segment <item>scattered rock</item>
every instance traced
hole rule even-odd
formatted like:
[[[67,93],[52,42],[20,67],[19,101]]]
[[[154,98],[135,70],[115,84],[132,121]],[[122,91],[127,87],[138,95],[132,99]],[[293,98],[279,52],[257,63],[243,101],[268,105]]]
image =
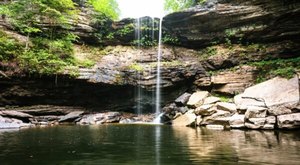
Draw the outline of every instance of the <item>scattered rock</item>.
[[[73,111],[75,112],[70,112],[70,113],[64,116],[59,119],[59,122],[72,122],[81,117],[81,115],[85,112],[83,111]]]
[[[219,110],[221,110],[228,111],[232,113],[236,113],[237,112],[237,108],[235,104],[231,103],[223,102],[218,102],[216,105]]]
[[[234,115],[230,117],[229,124],[231,128],[245,128],[245,115],[234,114]]]
[[[289,129],[300,128],[300,113],[292,113],[294,114],[290,114],[277,116],[277,124],[278,128],[285,129]]]
[[[198,91],[194,93],[190,96],[188,103],[187,101],[187,104],[188,106],[194,108],[201,106],[203,103],[205,98],[209,96],[209,92],[205,91]]]
[[[213,104],[206,104],[208,105],[203,105],[195,109],[195,114],[198,115],[207,116],[211,115],[216,112],[217,112],[216,106],[215,108]]]
[[[196,115],[192,113],[187,113],[183,115],[182,115],[177,118],[173,120],[172,126],[194,126],[195,124],[196,119]]]
[[[261,129],[263,128],[265,124],[266,118],[249,118],[251,119],[247,119],[249,120],[245,122],[245,126],[248,128],[253,129]]]
[[[254,106],[249,106],[248,105],[247,110],[245,114],[245,118],[247,119],[252,118],[265,118],[267,114],[267,108]]]
[[[203,102],[204,105],[209,104],[213,104],[219,102],[220,102],[220,98],[212,96],[208,97],[204,99],[204,104]]]
[[[188,102],[191,95],[190,93],[185,93],[183,94],[176,99],[175,102],[177,106],[183,106]]]
[[[229,118],[226,118],[231,116],[231,113],[227,111],[220,110],[216,110],[218,111],[210,116],[203,117],[203,119],[201,123],[199,124],[202,125],[214,124],[223,125],[229,125]]]

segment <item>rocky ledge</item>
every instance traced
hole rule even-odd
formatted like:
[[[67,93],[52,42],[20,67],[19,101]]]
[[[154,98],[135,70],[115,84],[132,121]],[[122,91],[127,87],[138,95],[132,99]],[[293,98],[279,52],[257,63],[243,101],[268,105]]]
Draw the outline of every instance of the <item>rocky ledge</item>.
[[[213,129],[236,128],[261,129],[273,129],[277,128],[282,129],[289,129],[300,128],[300,108],[299,85],[299,79],[297,75],[293,78],[288,80],[283,78],[277,77],[272,79],[248,88],[242,93],[224,102],[224,98],[221,98],[213,96],[207,91],[197,91],[192,94],[186,93],[176,99],[174,103],[172,103],[164,108],[165,113],[162,119],[165,121],[171,121],[174,126],[205,126]]]
[[[151,114],[137,115],[129,113],[113,112],[103,112],[101,113],[88,111],[82,108],[78,107],[57,106],[43,105],[39,106],[22,107],[12,108],[0,108],[0,129],[17,129],[29,127],[44,126],[49,126],[63,124],[94,125],[112,123],[121,123],[125,124],[128,123],[153,122],[155,115]]]
[[[137,49],[133,47],[125,46],[118,46],[113,48],[115,49],[109,51],[96,65],[93,69],[82,69],[80,73],[79,79],[84,79],[90,82],[120,85],[129,85],[140,86],[147,89],[154,89],[156,85],[157,65],[157,48],[149,48]],[[182,81],[189,81],[194,80],[196,75],[202,74],[206,73],[200,64],[195,51],[183,48],[164,47],[162,51],[161,74],[162,79],[161,84],[162,87],[171,87]]]
[[[272,42],[286,39],[299,40],[300,31],[299,30],[300,25],[298,19],[300,15],[300,1],[295,0],[287,1],[261,0],[250,0],[246,1],[242,0],[208,0],[205,5],[195,7],[188,10],[174,13],[168,15],[164,18],[163,25],[168,32],[179,39],[181,45],[188,47],[196,47],[196,48],[208,46],[215,42],[225,42],[229,40],[236,42],[240,41],[263,42]]]

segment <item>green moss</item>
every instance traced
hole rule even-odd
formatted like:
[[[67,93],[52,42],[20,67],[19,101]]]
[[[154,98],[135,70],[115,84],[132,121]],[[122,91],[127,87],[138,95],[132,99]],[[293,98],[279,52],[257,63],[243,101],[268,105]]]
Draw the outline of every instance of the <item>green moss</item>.
[[[205,60],[212,56],[217,55],[218,51],[217,53],[217,48],[214,46],[210,46],[212,47],[208,47],[199,51],[198,52],[198,53],[200,60]]]
[[[220,101],[223,102],[230,102],[232,99],[232,97],[225,95],[218,94],[214,93],[213,96],[220,98]]]
[[[133,63],[127,67],[131,70],[133,70],[139,72],[145,71],[144,70],[144,69],[142,65],[137,63]]]
[[[295,75],[296,71],[296,70],[300,69],[300,57],[296,57],[298,58],[284,59],[277,59],[273,60],[256,62],[252,63],[249,63],[249,65],[255,66],[258,70],[257,83],[262,82],[268,79],[273,77],[278,76],[286,78],[291,78]]]

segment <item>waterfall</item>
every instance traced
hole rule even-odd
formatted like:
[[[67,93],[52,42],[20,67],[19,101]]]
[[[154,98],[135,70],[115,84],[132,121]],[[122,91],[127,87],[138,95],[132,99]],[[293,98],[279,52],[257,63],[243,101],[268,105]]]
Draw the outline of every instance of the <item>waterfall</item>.
[[[142,90],[138,83],[137,83],[136,92],[135,91],[136,95],[136,104],[137,102],[136,109],[136,113],[139,115],[143,114],[142,113],[142,107],[141,103],[142,99]],[[141,21],[140,19],[142,18],[136,18],[136,23],[135,34],[135,38],[137,42],[136,45],[138,48],[139,50],[141,46]],[[138,75],[138,79],[137,82],[139,81],[141,80],[141,74],[139,70],[137,74]],[[142,59],[141,54],[138,54],[139,57],[137,58]]]
[[[157,56],[157,68],[156,85],[156,104],[155,113],[157,118],[154,120],[158,123],[160,123],[160,115],[159,115],[161,111],[161,59],[162,51],[161,53],[162,37],[162,18],[163,20],[162,16],[160,19],[159,28],[158,49]]]

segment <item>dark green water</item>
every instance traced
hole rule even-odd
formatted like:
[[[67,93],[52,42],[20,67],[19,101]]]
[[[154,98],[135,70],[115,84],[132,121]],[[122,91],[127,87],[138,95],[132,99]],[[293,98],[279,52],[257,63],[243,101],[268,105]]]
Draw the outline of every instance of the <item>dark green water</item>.
[[[182,127],[175,128],[168,126],[138,125],[103,125],[99,126],[62,126],[43,128],[34,128],[15,131],[0,131],[0,165],[12,164],[14,165],[23,164],[37,164],[66,165],[71,164],[80,165],[84,164],[123,165],[164,165],[205,164],[281,164],[298,164],[300,161],[300,131],[288,132],[260,131],[242,131],[238,130],[224,131],[218,131],[203,129],[197,129]]]

